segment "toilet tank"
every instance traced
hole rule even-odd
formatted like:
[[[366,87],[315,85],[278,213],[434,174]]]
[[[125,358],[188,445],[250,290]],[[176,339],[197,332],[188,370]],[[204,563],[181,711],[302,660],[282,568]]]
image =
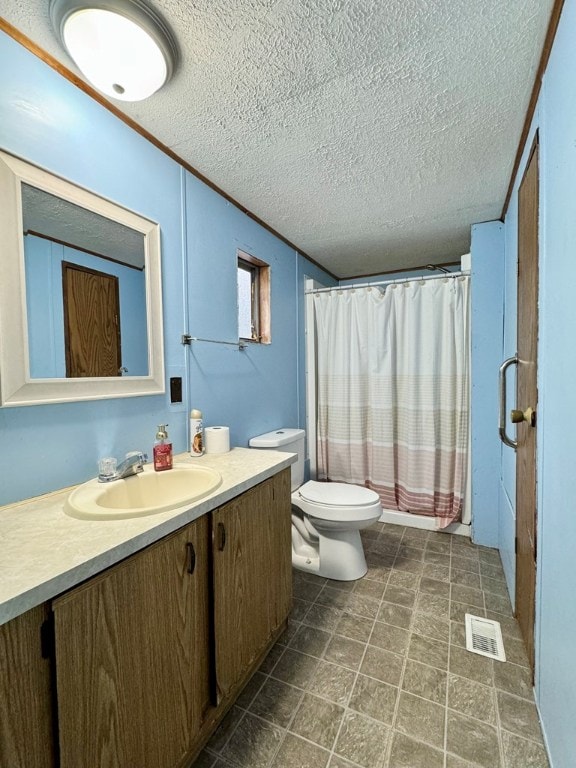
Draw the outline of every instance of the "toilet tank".
[[[249,440],[249,447],[254,448],[283,451],[291,453],[296,453],[298,457],[297,461],[291,465],[291,490],[294,491],[303,484],[304,480],[305,444],[305,430],[294,428],[283,428],[259,435],[254,437]]]

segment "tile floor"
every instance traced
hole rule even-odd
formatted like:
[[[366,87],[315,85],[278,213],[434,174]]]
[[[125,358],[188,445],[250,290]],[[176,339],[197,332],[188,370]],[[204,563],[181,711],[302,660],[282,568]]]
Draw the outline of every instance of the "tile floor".
[[[548,768],[531,687],[530,674],[520,635],[510,607],[498,551],[474,546],[465,538],[377,523],[363,535],[369,569],[365,578],[353,583],[337,582],[294,571],[294,606],[288,629],[273,648],[195,764],[194,768],[518,768]],[[468,612],[500,620],[508,662],[494,661],[465,650],[464,614]]]

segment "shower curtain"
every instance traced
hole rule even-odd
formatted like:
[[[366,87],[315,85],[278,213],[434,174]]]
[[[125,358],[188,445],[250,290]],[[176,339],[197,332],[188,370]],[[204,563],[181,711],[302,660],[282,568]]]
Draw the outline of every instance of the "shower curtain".
[[[378,493],[384,508],[436,517],[439,529],[461,518],[468,457],[469,390],[468,329],[469,277],[459,276],[390,284],[384,291],[373,287],[321,292],[314,295],[318,358],[318,410],[317,419],[318,479],[367,485]]]

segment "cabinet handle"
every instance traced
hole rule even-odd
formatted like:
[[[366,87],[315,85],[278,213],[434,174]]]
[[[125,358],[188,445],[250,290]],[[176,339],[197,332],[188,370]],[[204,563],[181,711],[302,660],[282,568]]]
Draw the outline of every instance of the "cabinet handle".
[[[226,540],[226,536],[225,527],[223,523],[219,522],[217,526],[217,530],[218,548],[219,551],[223,551],[225,546]]]
[[[196,557],[195,550],[194,546],[192,542],[187,542],[186,546],[188,553],[188,566],[187,571],[189,574],[193,574],[195,570],[196,562]]]

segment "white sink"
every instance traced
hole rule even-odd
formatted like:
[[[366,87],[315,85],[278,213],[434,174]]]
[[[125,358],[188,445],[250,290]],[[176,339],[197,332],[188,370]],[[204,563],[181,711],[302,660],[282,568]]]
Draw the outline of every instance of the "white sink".
[[[64,511],[70,516],[83,519],[106,520],[132,518],[154,514],[177,508],[196,501],[208,495],[223,483],[220,473],[208,467],[183,464],[175,464],[172,470],[156,472],[151,465],[146,465],[143,472],[127,478],[107,483],[101,483],[96,479],[88,481],[71,492],[64,504]]]

